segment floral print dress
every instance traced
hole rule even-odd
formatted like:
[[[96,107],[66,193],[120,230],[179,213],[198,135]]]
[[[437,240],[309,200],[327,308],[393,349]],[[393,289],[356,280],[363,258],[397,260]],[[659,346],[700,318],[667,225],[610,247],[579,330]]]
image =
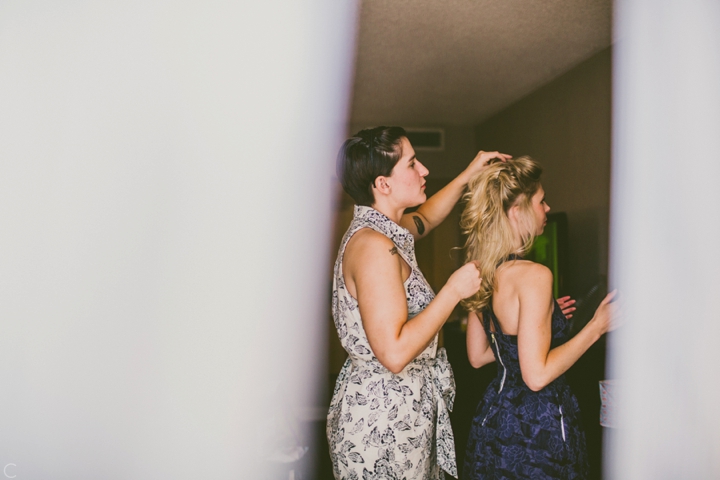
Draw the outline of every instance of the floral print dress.
[[[444,478],[442,469],[457,477],[453,436],[448,415],[454,401],[455,385],[451,368],[444,349],[437,349],[437,335],[421,354],[396,375],[390,372],[374,356],[364,330],[357,302],[346,289],[342,272],[343,253],[349,240],[359,229],[370,228],[384,234],[393,241],[399,253],[412,271],[404,285],[407,299],[409,319],[421,312],[435,296],[416,264],[413,235],[378,211],[366,206],[356,206],[353,220],[341,243],[335,267],[332,300],[333,317],[341,343],[349,356],[338,377],[328,415],[327,432],[334,474],[337,479],[353,480],[396,479],[439,480]]]

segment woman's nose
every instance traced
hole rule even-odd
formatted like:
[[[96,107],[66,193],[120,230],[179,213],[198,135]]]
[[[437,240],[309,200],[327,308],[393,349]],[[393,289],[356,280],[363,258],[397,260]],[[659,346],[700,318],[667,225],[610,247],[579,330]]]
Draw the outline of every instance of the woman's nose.
[[[416,160],[420,167],[419,172],[421,177],[424,177],[428,175],[429,173],[429,171],[423,164]]]

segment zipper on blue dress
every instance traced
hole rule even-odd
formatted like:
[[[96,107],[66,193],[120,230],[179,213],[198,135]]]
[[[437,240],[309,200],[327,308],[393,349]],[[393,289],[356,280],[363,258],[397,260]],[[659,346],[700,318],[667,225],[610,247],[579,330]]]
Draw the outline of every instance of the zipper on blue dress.
[[[495,343],[496,349],[498,355],[498,359],[503,368],[503,375],[498,393],[502,392],[504,384],[506,377],[507,370],[502,360],[500,353],[500,349],[498,344],[495,339],[494,333],[491,332],[491,339],[492,343]]]
[[[486,421],[492,412],[493,410],[493,405],[489,406],[488,410],[481,424],[481,426],[484,426],[486,422]]]
[[[561,417],[560,421],[561,425],[561,430],[562,436],[564,443],[566,440],[566,436],[564,426],[564,416],[562,410],[562,405],[561,407],[560,405],[559,410]]]

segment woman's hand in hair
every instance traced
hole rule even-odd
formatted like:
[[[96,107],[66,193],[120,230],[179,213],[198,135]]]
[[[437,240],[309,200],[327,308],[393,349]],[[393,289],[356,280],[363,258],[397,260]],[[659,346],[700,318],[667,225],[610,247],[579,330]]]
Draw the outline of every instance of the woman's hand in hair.
[[[562,312],[568,320],[573,317],[572,313],[577,309],[573,305],[577,302],[569,296],[565,296],[557,299],[558,304]]]
[[[466,183],[477,174],[484,170],[491,160],[498,159],[504,162],[513,158],[511,155],[506,154],[495,151],[491,152],[479,151],[478,153],[462,174],[466,176]]]
[[[480,276],[480,272],[476,262],[469,262],[454,272],[447,281],[445,288],[449,288],[456,293],[458,297],[458,301],[469,297],[477,293],[480,288],[482,280]]]
[[[617,290],[614,290],[605,297],[598,307],[591,321],[598,330],[600,335],[616,329],[620,323],[620,319],[618,303],[613,301],[617,294]]]

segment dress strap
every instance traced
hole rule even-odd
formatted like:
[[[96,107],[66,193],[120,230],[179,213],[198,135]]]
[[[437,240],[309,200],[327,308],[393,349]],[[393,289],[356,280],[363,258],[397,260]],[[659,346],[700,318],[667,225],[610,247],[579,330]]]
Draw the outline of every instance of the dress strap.
[[[490,326],[491,321],[494,327],[494,332],[504,334],[497,318],[493,311],[492,304],[492,297],[491,297],[488,304],[483,312],[483,323],[487,331],[491,333]],[[514,253],[508,255],[506,259],[502,259],[497,265],[498,267],[507,261],[522,260],[523,258],[522,256]]]
[[[483,321],[485,329],[489,332],[503,333],[498,320],[493,311],[491,304],[490,303],[483,312]],[[490,323],[494,326],[494,330],[491,330]]]
[[[497,263],[496,267],[498,267],[504,263],[508,261],[521,260],[523,260],[523,257],[518,254],[512,253],[507,256],[507,258],[503,258]]]

